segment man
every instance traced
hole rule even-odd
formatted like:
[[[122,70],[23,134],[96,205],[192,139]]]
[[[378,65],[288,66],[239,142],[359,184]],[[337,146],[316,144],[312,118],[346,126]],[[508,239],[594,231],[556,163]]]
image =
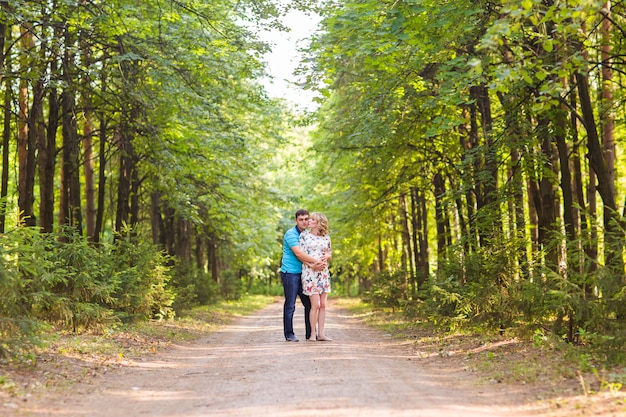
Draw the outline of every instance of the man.
[[[281,279],[283,284],[285,300],[283,311],[284,337],[288,341],[297,342],[298,340],[294,333],[293,326],[293,317],[295,310],[296,299],[298,295],[305,309],[305,316],[306,339],[311,338],[311,330],[309,317],[311,306],[308,296],[303,294],[301,281],[302,267],[302,262],[312,263],[314,269],[323,267],[323,262],[312,257],[303,252],[299,245],[299,234],[307,228],[309,217],[309,211],[301,209],[296,212],[295,217],[296,225],[285,233],[283,241],[283,253],[281,263]]]

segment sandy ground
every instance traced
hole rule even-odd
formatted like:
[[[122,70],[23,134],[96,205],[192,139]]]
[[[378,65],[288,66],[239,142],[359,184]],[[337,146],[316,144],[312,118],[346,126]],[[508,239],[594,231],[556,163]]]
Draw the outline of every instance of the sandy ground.
[[[325,416],[332,417],[417,416],[421,417],[442,416],[482,417],[491,416],[553,416],[551,411],[539,405],[528,392],[512,386],[480,383],[476,375],[457,366],[441,365],[444,361],[423,361],[409,345],[366,327],[356,318],[329,305],[326,334],[335,340],[328,342],[305,341],[303,331],[298,332],[299,342],[286,342],[282,336],[282,303],[276,302],[250,316],[239,319],[193,344],[179,345],[156,354],[129,362],[126,366],[117,368],[61,390],[47,390],[19,404],[0,408],[1,416],[111,417],[152,416],[157,417],[232,416]],[[303,330],[302,307],[297,307],[295,329]]]

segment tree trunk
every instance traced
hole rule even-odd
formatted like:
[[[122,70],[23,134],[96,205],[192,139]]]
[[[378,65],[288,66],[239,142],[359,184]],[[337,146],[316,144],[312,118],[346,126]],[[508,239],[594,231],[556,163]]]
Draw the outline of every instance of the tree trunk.
[[[554,125],[555,127],[555,137],[558,154],[561,180],[561,188],[563,199],[563,221],[565,228],[567,240],[571,242],[575,241],[577,237],[575,226],[576,222],[574,218],[574,194],[572,186],[572,177],[570,169],[570,150],[566,140],[566,116],[565,109],[558,111],[555,117]]]
[[[120,128],[118,147],[119,149],[119,170],[117,188],[117,203],[115,229],[117,233],[122,233],[129,221],[130,201],[131,180],[132,168],[132,145],[130,135],[130,128],[127,121]]]
[[[165,249],[165,243],[161,241],[163,227],[163,223],[161,213],[161,201],[160,192],[155,191],[151,193],[151,204],[150,219],[151,223],[152,243],[155,245],[160,245]]]
[[[75,228],[82,235],[82,217],[80,187],[79,140],[76,116],[75,94],[74,59],[73,51],[74,41],[73,36],[67,28],[65,28],[65,49],[63,57],[63,72],[62,76],[65,83],[61,96],[63,151],[62,156],[62,173],[61,196],[61,200],[64,206],[60,211],[63,215],[59,224],[68,225]]]
[[[581,237],[589,236],[589,231],[587,221],[587,207],[583,189],[583,178],[579,143],[578,124],[578,120],[576,111],[577,105],[576,94],[570,94],[570,119],[571,141],[572,145],[570,161],[571,161],[571,169],[573,172],[573,213],[574,229],[577,235]],[[584,254],[590,246],[589,239],[581,239],[582,243],[577,239],[576,256],[577,273],[583,274],[585,270],[585,258]],[[571,85],[575,84],[573,77],[569,80]],[[594,262],[590,267],[595,270],[596,265]],[[585,284],[585,289],[590,292],[590,287]],[[593,259],[595,259],[596,253]]]
[[[605,208],[604,225],[605,256],[606,266],[614,273],[605,284],[605,296],[609,299],[621,287],[624,273],[624,262],[622,257],[624,234],[621,225],[621,217],[618,211],[615,196],[615,185],[611,180],[612,176],[606,163],[602,146],[598,137],[591,99],[588,88],[588,77],[578,71],[576,78],[582,113],[582,117],[587,133],[587,145],[590,164],[594,171],[598,181],[598,191],[602,199]]]
[[[138,121],[139,110],[136,104],[130,101],[124,111],[126,115],[120,126],[119,135],[119,171],[115,229],[119,233],[125,232],[125,227],[130,226],[132,233],[132,228],[137,221],[138,213],[137,201],[138,195],[138,182],[136,170],[136,159],[133,142],[136,133],[135,125]],[[121,62],[122,72],[126,81],[125,85],[128,89],[127,94],[132,95],[132,90],[135,86],[137,82],[138,62]],[[121,41],[118,46],[120,53],[126,53],[125,48]]]
[[[558,229],[557,223],[558,215],[558,204],[554,185],[551,179],[557,171],[557,160],[549,126],[550,122],[547,118],[541,117],[538,122],[537,130],[541,144],[542,153],[548,166],[543,168],[552,172],[541,172],[541,177],[539,180],[540,205],[537,206],[539,245],[545,250],[546,256],[545,260],[548,267],[553,270],[557,270],[559,255],[559,250],[553,240]]]
[[[18,130],[18,197],[19,223],[30,226],[34,225],[34,214],[33,210],[34,200],[34,163],[35,147],[32,141],[34,137],[34,133],[30,127],[34,125],[29,112],[29,104],[28,81],[22,77],[20,83],[18,99],[19,107]],[[31,70],[32,62],[28,57],[34,48],[34,43],[31,25],[25,23],[21,30],[22,37],[21,42],[22,48],[27,52],[22,55],[20,66],[25,74]],[[36,109],[36,104],[32,104]]]
[[[94,228],[94,232],[92,238],[95,243],[99,242],[103,226],[104,218],[106,182],[106,172],[107,162],[106,154],[107,134],[108,130],[107,119],[105,112],[101,112],[99,116],[99,161],[98,184],[98,200],[96,212],[96,218]],[[106,80],[103,76],[102,81],[102,89],[105,90]]]
[[[39,223],[43,232],[48,233],[52,233],[54,224],[55,200],[55,190],[54,185],[57,153],[56,144],[56,139],[59,122],[60,103],[56,87],[50,85],[48,95],[48,122],[44,141],[39,144],[38,154],[39,176],[40,200],[40,216]],[[57,60],[53,58],[50,65],[51,78],[58,80],[58,69]]]
[[[194,235],[195,246],[194,248],[196,267],[201,274],[205,272],[205,268],[204,270],[206,260],[205,259],[205,240],[203,236],[199,233],[198,229],[193,229],[195,230]],[[270,281],[272,276],[270,275]],[[271,281],[270,284],[271,287]]]
[[[215,238],[214,234],[210,233],[207,239],[207,246],[208,250],[207,251],[209,267],[209,271],[211,272],[211,276],[213,280],[217,283],[219,288],[220,280],[218,262],[217,246],[215,242]]]
[[[501,222],[500,213],[495,204],[497,197],[497,183],[498,161],[496,149],[491,138],[493,123],[491,113],[491,104],[487,85],[471,86],[470,93],[472,99],[476,101],[481,118],[481,124],[484,141],[484,149],[479,169],[475,172],[475,178],[478,185],[477,211],[480,226],[479,235],[481,246],[485,246],[496,235],[501,234]]]
[[[26,224],[29,226],[36,226],[34,211],[34,189],[37,167],[37,163],[35,149],[45,144],[46,140],[46,132],[44,122],[43,106],[45,90],[43,79],[38,79],[33,86],[33,101],[29,115],[28,142],[28,155],[27,164],[28,168],[26,185],[28,196],[28,209],[32,215],[27,218]],[[41,54],[45,53],[45,49],[43,49]],[[46,48],[45,43],[41,48]]]
[[[413,295],[417,294],[418,290],[419,280],[418,276],[419,272],[419,243],[418,239],[419,235],[418,212],[417,190],[414,186],[410,188],[411,208],[411,213],[410,217],[411,221],[411,227],[412,235],[411,233],[412,249],[412,257],[415,263],[415,272],[411,278],[411,290]]]
[[[89,103],[83,111],[84,118],[83,133],[83,142],[82,140],[84,155],[83,170],[85,189],[85,223],[87,236],[91,241],[95,241],[96,221],[96,217],[97,213],[95,199],[94,165],[93,150],[93,136],[94,132],[93,125],[93,114]],[[83,101],[90,102],[90,98],[87,93],[83,93]]]
[[[9,159],[9,151],[11,131],[10,121],[11,115],[10,108],[12,87],[9,79],[3,79],[4,68],[10,66],[9,54],[5,54],[5,42],[7,34],[7,25],[0,21],[0,85],[5,82],[3,121],[2,152],[2,170],[0,184],[0,234],[5,232],[8,187]],[[3,11],[6,6],[6,2],[0,2]]]
[[[84,195],[85,199],[85,222],[87,238],[94,242],[95,238],[96,209],[95,196],[94,169],[93,148],[94,120],[92,100],[90,90],[92,82],[89,72],[92,62],[91,50],[88,43],[88,34],[85,30],[81,30],[79,42],[81,53],[81,58],[84,68],[81,75],[82,87],[83,139],[82,143],[84,155],[83,164],[83,170],[85,189]],[[87,0],[80,0],[80,5],[83,6],[87,4]]]
[[[177,220],[176,247],[177,257],[182,260],[187,264],[191,261],[191,244],[190,227],[190,223],[186,220],[178,218]]]
[[[426,200],[422,192],[418,189],[414,187],[412,189],[412,196],[415,212],[413,217],[414,221],[413,225],[414,231],[417,235],[417,243],[415,247],[416,259],[417,289],[423,289],[429,275],[428,252],[428,234]]]
[[[409,273],[406,276],[406,288],[411,288],[411,284],[414,276],[414,271],[413,252],[411,246],[411,237],[407,212],[406,194],[402,193],[399,198],[399,208],[402,227],[402,255],[403,269]]]
[[[478,177],[482,168],[480,159],[476,155],[474,151],[479,145],[479,136],[476,104],[472,103],[469,108],[470,126],[468,139],[464,144],[466,155],[470,155],[468,151],[472,152],[466,168],[471,174],[467,180],[470,181],[466,194],[467,201],[468,217],[470,224],[470,240],[472,248],[482,243],[481,230],[478,223],[477,218],[485,204],[484,198]]]
[[[133,146],[132,161],[132,166],[131,179],[130,190],[131,192],[130,197],[129,218],[131,229],[134,235],[136,232],[136,228],[139,222],[140,198],[140,190],[141,182],[139,178],[139,173],[137,167],[137,160],[135,152]]]
[[[3,126],[2,149],[2,174],[0,192],[0,197],[1,201],[0,208],[0,233],[4,233],[6,226],[6,217],[8,190],[8,180],[10,167],[9,163],[11,130],[11,119],[12,115],[10,105],[7,104],[13,99],[12,92],[13,91],[10,80],[7,77],[5,84],[5,102],[3,115],[4,117]]]
[[[437,228],[437,259],[440,261],[447,259],[447,250],[449,243],[450,224],[449,221],[443,200],[443,197],[445,193],[445,184],[442,176],[439,172],[435,174],[433,181],[435,196],[435,216]]]
[[[600,120],[602,121],[602,139],[604,150],[604,155],[607,167],[608,179],[612,184],[615,184],[615,167],[616,149],[614,135],[614,124],[615,116],[612,107],[614,100],[612,88],[611,50],[612,52],[611,39],[612,24],[610,19],[611,15],[611,1],[606,1],[603,7],[605,11],[601,27],[601,40],[602,38],[601,53],[602,97],[601,104],[602,104]]]

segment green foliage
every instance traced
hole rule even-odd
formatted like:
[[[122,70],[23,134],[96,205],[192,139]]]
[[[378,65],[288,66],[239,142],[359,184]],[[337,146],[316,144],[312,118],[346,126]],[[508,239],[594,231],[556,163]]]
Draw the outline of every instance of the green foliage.
[[[66,327],[75,332],[85,329],[98,328],[111,324],[116,321],[112,311],[105,307],[114,301],[114,293],[119,284],[109,273],[109,260],[98,247],[90,246],[86,239],[79,235],[73,227],[62,230],[60,237],[52,234],[37,236],[33,242],[34,251],[39,259],[38,269],[33,275],[34,281],[39,281],[39,277],[43,278],[32,305],[34,317]]]
[[[208,305],[217,298],[218,291],[216,282],[208,274],[200,270],[195,266],[178,260],[172,268],[172,274],[171,287],[175,289],[176,297],[172,305],[172,307],[178,316],[184,311],[199,305]]]
[[[461,326],[480,327],[487,329],[501,331],[521,324],[521,317],[529,317],[530,313],[524,310],[523,302],[528,302],[534,307],[540,302],[537,298],[543,290],[535,284],[527,288],[537,291],[533,294],[521,294],[527,287],[528,279],[518,274],[517,255],[519,251],[519,242],[514,240],[508,243],[504,242],[466,255],[461,247],[451,251],[453,255],[441,263],[436,275],[430,281],[428,287],[419,294],[425,301],[425,308],[432,321],[455,327]],[[524,299],[522,303],[517,302]]]
[[[59,235],[38,233],[34,228],[19,227],[1,236],[0,258],[0,354],[17,355],[39,341],[38,332],[46,322],[58,328],[77,332],[102,329],[123,321],[153,318],[163,319],[173,316],[172,304],[175,296],[170,285],[170,269],[167,265],[167,258],[155,246],[135,241],[129,236],[109,244],[92,245],[72,228],[65,229]]]
[[[401,305],[401,300],[408,298],[407,271],[398,271],[392,274],[384,272],[375,275],[372,279],[372,290],[366,291],[363,297],[364,302],[378,306],[391,308],[395,310]]]
[[[17,228],[6,234],[0,234],[0,356],[13,355],[18,355],[22,352],[27,352],[31,346],[38,343],[37,334],[42,325],[33,314],[32,310],[35,303],[46,295],[49,290],[49,275],[38,274],[43,263],[41,259],[44,252],[38,249],[32,242],[37,242],[38,236],[34,230],[26,228]]]
[[[153,318],[165,319],[171,317],[173,313],[171,307],[175,297],[174,293],[168,285],[171,278],[167,257],[154,245],[134,239],[130,233],[115,241],[111,248],[110,254],[112,262],[110,273],[118,284],[115,291],[111,307],[123,321],[129,320]]]

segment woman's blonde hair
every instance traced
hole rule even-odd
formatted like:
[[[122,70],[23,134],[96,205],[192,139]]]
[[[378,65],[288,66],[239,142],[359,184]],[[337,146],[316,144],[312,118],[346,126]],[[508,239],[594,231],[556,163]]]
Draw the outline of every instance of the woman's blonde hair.
[[[327,217],[323,214],[319,212],[314,212],[310,214],[310,218],[315,218],[318,222],[318,229],[321,236],[324,236],[329,234]]]

